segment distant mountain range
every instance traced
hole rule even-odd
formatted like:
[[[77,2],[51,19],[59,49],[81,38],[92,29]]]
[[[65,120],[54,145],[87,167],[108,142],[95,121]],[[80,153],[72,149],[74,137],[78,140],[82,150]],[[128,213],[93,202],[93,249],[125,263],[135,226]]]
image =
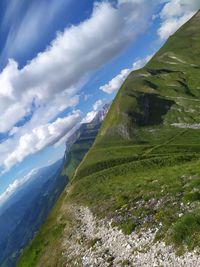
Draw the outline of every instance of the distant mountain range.
[[[28,181],[9,198],[0,208],[0,266],[10,267],[14,266],[22,248],[31,240],[48,215],[54,204],[66,185],[67,181],[67,177],[61,175],[63,167],[63,160],[60,160],[52,165],[41,169],[31,176]]]

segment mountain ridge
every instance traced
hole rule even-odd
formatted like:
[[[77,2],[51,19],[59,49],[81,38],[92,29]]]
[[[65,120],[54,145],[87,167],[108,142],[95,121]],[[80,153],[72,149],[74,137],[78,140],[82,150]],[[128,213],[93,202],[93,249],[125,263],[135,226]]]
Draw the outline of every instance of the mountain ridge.
[[[168,97],[169,104],[173,104],[175,99],[172,99],[178,94],[179,98],[183,93],[183,95],[188,94],[191,98],[196,96],[199,97],[199,91],[195,90],[194,92],[190,91],[184,78],[184,73],[188,67],[185,60],[189,61],[193,60],[190,65],[193,64],[194,71],[194,75],[197,80],[199,64],[194,65],[199,62],[195,60],[199,57],[199,49],[198,45],[199,35],[197,31],[196,32],[196,27],[192,27],[191,24],[200,24],[200,12],[198,12],[192,19],[184,25],[173,35],[169,38],[164,47],[159,50],[152,58],[145,67],[139,70],[131,72],[122,86],[117,95],[113,104],[115,107],[116,114],[113,113],[113,117],[109,118],[109,129],[121,118],[116,118],[116,116],[121,116],[126,123],[128,115],[128,112],[131,112],[131,107],[129,111],[129,101],[132,106],[133,102],[128,98],[128,94],[132,94],[133,98],[135,93],[136,98],[139,94],[145,93],[155,95],[154,98],[159,93],[160,96]],[[156,75],[168,75],[166,74],[172,75],[173,80],[177,79],[177,88],[173,88],[168,85],[166,89],[166,84],[162,85],[156,81]],[[190,39],[188,44],[186,46],[181,40],[182,38],[186,38],[181,36],[182,31],[186,32],[189,36],[192,35],[192,40],[195,40],[192,45],[196,44],[195,48],[192,49],[192,53],[184,52],[184,49],[187,49],[188,45],[190,45]],[[102,136],[106,130],[106,120],[102,127],[100,135]],[[188,75],[189,85],[194,85],[191,76]],[[126,106],[123,106],[122,99],[127,97],[126,101]],[[122,98],[121,99],[120,103],[115,104],[118,98]],[[131,86],[133,87],[135,85],[135,89],[129,92]],[[175,51],[178,55],[173,55],[173,53],[169,50]],[[194,29],[192,33],[190,32],[191,28]],[[124,137],[129,136],[127,132]],[[190,54],[190,58],[188,59],[188,54]],[[155,90],[159,87],[159,91]],[[173,49],[178,46],[176,50]],[[189,34],[187,32],[189,28]],[[180,41],[176,40],[180,38]],[[198,40],[194,39],[198,37]],[[165,81],[163,78],[163,84]],[[196,81],[195,85],[198,83]],[[164,87],[164,90],[161,89]],[[193,55],[191,58],[191,54]]]
[[[198,30],[200,22],[200,11],[195,16],[178,30],[155,55],[145,67],[131,73],[123,84],[115,98],[92,146],[78,167],[69,186],[60,201],[53,217],[63,218],[59,220],[66,224],[56,240],[61,246],[56,257],[47,260],[50,265],[85,266],[150,266],[191,266],[194,262],[199,263],[200,202],[200,129],[191,126],[200,124],[200,109],[198,103],[200,99],[200,79],[199,72],[200,46],[200,34]],[[49,251],[44,249],[35,261],[35,266],[41,266],[49,256]],[[25,262],[35,249],[33,244],[25,253],[20,263]],[[119,240],[123,240],[126,248],[122,249],[123,245]]]

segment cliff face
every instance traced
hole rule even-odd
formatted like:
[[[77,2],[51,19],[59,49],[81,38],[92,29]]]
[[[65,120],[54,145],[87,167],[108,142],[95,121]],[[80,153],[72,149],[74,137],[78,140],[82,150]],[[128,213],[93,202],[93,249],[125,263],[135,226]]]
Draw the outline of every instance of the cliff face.
[[[198,253],[200,224],[200,112],[199,104],[200,100],[200,45],[200,13],[198,12],[195,16],[175,33],[145,67],[131,73],[120,89],[99,131],[94,143],[75,172],[71,171],[72,180],[70,185],[57,205],[53,218],[54,222],[49,229],[60,228],[58,236],[50,238],[44,227],[42,233],[44,238],[48,236],[48,245],[42,247],[29,266],[42,266],[46,261],[49,265],[84,266],[150,266],[190,266],[194,263],[200,265]],[[27,250],[20,263],[29,262],[30,255],[36,254],[35,249],[38,240],[42,240],[40,235]],[[49,255],[53,248],[53,240],[58,245],[54,256]],[[81,143],[86,140],[83,133]]]
[[[71,179],[76,169],[82,160],[83,158],[91,147],[97,135],[103,121],[109,109],[110,105],[111,104],[106,104],[96,115],[91,122],[81,124],[79,128],[69,137],[66,143],[66,162],[64,170],[66,175]]]

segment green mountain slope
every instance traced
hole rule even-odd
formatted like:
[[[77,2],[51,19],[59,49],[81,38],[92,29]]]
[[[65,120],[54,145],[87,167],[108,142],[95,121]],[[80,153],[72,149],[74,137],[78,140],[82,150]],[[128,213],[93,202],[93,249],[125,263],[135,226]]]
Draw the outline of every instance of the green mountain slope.
[[[65,203],[68,194],[68,187],[67,187],[53,209],[45,224],[41,228],[33,240],[24,252],[17,265],[18,266],[30,267],[35,266],[55,266],[58,262],[62,263],[62,254],[61,241],[63,232],[66,226],[70,230],[72,227],[73,222],[71,217],[67,213],[69,204]],[[82,124],[78,130],[73,134],[67,144],[66,155],[66,162],[63,170],[63,174],[72,179],[73,174],[81,161],[93,143],[100,127],[102,122],[103,118],[107,112],[109,105],[105,105],[103,109],[99,112],[92,122]]]
[[[120,89],[104,121],[93,146],[86,155],[73,176],[70,187],[58,204],[63,208],[57,209],[57,213],[52,215],[57,220],[66,224],[65,231],[61,231],[59,237],[54,237],[54,242],[61,242],[61,236],[69,236],[70,241],[76,224],[71,213],[72,205],[89,207],[98,219],[103,218],[124,231],[124,234],[138,233],[142,230],[142,235],[150,229],[157,229],[154,241],[163,240],[166,244],[174,246],[174,251],[181,253],[188,249],[192,250],[200,245],[200,123],[200,33],[199,29],[200,21],[200,11],[195,16],[174,34],[144,68],[131,73]],[[49,255],[48,266],[61,266],[67,262],[67,257],[62,257],[61,250],[59,260],[47,253],[48,249],[43,248],[42,253],[41,259]],[[30,266],[21,264],[31,256],[35,248],[29,247],[18,266]],[[42,261],[32,262],[32,266],[42,266]],[[128,260],[120,264],[115,266],[129,266]],[[94,249],[96,245],[96,239],[89,243]],[[144,253],[148,249],[144,246],[138,253]],[[65,266],[83,266],[70,263]],[[134,249],[131,254],[137,253]]]
[[[200,214],[199,204],[200,196],[200,112],[200,33],[199,29],[200,21],[200,11],[195,16],[175,33],[143,69],[132,72],[122,86],[115,99],[96,139],[95,143],[79,167],[75,177],[75,185],[70,198],[90,206],[94,212],[100,216],[111,216],[114,223],[123,229],[125,233],[129,233],[134,229],[145,227],[149,228],[156,225],[163,224],[156,238],[163,238],[179,247],[186,244],[190,249],[199,244]]]
[[[138,140],[135,139],[134,129],[138,126],[150,126],[164,124],[171,125],[169,124],[178,122],[191,123],[196,123],[200,121],[198,114],[199,110],[199,104],[198,99],[200,96],[200,78],[199,74],[200,68],[199,64],[200,50],[199,44],[200,40],[199,26],[200,20],[200,12],[192,20],[187,23],[172,36],[162,48],[143,69],[131,73],[120,90],[114,102],[103,126],[97,142],[101,142],[101,146],[107,138],[109,143],[112,135],[118,141],[133,139],[138,143]]]

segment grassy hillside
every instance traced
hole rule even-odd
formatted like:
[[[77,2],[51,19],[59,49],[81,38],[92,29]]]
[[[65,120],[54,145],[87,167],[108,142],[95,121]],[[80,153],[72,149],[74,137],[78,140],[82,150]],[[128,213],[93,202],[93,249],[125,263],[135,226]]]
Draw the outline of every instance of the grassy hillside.
[[[67,199],[68,195],[68,186],[58,201],[55,206],[47,220],[28,247],[25,250],[17,265],[21,267],[44,266],[55,266],[59,263],[61,267],[63,263],[62,254],[62,248],[61,244],[64,231],[66,227],[69,231],[64,234],[69,235],[74,224],[73,217],[68,212],[70,204],[69,204]],[[66,175],[71,180],[74,172],[86,153],[87,153],[94,141],[98,131],[101,125],[100,121],[95,121],[95,120],[90,123],[83,124],[80,128],[76,133],[77,139],[75,143],[71,146],[69,151],[65,153],[67,158],[65,166],[63,170],[63,175]]]
[[[165,240],[167,244],[173,244],[179,252],[183,252],[186,247],[191,250],[200,245],[200,118],[200,67],[199,63],[200,57],[200,33],[199,29],[200,21],[200,12],[194,17],[173,35],[162,48],[143,69],[132,72],[122,86],[115,99],[92,147],[84,158],[74,175],[72,184],[67,195],[62,203],[62,207],[71,203],[89,206],[96,216],[112,219],[112,224],[122,229],[125,234],[129,234],[135,230],[152,228],[157,226],[159,230],[156,236],[156,240]],[[30,247],[22,258],[19,266],[29,258],[34,249]],[[44,266],[55,266],[53,257],[52,262]],[[56,216],[63,216],[62,211],[58,211]],[[42,266],[40,261],[31,266]],[[61,258],[55,263],[61,267]],[[47,250],[43,248],[42,252],[44,257]],[[65,223],[70,223],[69,216]],[[69,213],[65,212],[65,217]]]
[[[153,225],[162,225],[157,238],[164,238],[169,242],[175,244],[179,247],[186,245],[192,249],[200,242],[199,232],[200,228],[200,166],[200,72],[199,60],[200,56],[200,33],[198,29],[200,24],[200,12],[175,33],[144,68],[131,73],[120,89],[102,126],[94,145],[82,162],[76,174],[74,188],[70,195],[73,200],[90,206],[94,212],[100,216],[112,217],[114,223],[123,229],[125,233],[129,233],[133,230],[145,227],[149,228]]]

